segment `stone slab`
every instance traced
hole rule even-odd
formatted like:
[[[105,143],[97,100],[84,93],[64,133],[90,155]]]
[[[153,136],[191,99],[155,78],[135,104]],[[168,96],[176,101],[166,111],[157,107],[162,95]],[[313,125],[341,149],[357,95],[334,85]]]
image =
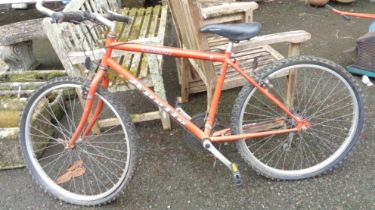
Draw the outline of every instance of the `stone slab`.
[[[24,163],[22,155],[20,150],[19,143],[19,129],[17,128],[0,128],[0,170],[11,169],[17,168],[24,167]]]

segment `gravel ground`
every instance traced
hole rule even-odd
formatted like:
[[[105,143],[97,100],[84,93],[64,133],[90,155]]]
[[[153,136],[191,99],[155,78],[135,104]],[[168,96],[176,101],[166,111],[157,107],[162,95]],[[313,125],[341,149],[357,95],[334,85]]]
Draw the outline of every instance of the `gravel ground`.
[[[230,174],[222,164],[216,162],[209,156],[190,152],[181,140],[182,136],[182,129],[175,127],[171,132],[163,131],[159,122],[144,123],[136,126],[140,136],[140,159],[136,173],[130,185],[116,201],[101,208],[104,209],[375,209],[375,152],[375,142],[372,138],[375,132],[372,122],[375,118],[373,104],[375,100],[370,93],[374,88],[363,87],[369,110],[367,128],[361,142],[351,157],[341,166],[334,171],[324,176],[308,180],[291,182],[280,182],[270,180],[258,175],[243,162],[232,145],[226,145],[223,149],[228,158],[238,163],[242,174],[244,184],[238,188],[233,185]],[[299,29],[303,29],[312,33],[313,39],[304,45],[302,53],[328,58],[344,65],[350,63],[350,57],[343,55],[343,51],[354,46],[355,39],[364,34],[370,22],[366,20],[354,20],[347,22],[323,9],[312,8],[297,0],[276,0],[269,3],[264,3],[255,14],[256,20],[262,23],[264,28],[262,34]],[[0,171],[0,208],[5,209],[80,209],[82,208],[62,203],[53,199],[37,187],[26,169]],[[177,90],[175,67],[172,62],[169,62],[164,74],[168,82],[167,87],[169,95],[173,103]],[[205,95],[197,95],[192,97],[191,102],[183,107],[190,113],[202,112],[205,106],[203,102]],[[375,4],[362,0],[354,4],[345,6],[338,6],[342,9],[368,12],[375,11]],[[221,107],[223,113],[228,113],[239,89],[225,92]],[[282,51],[286,51],[285,46],[275,46]]]

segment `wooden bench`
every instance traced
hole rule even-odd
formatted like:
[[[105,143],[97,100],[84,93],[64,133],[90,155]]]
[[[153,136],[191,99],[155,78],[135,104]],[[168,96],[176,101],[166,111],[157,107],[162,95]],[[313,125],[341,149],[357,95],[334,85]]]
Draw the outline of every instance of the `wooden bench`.
[[[178,33],[181,46],[186,48],[213,51],[222,51],[226,49],[228,40],[222,37],[200,33],[199,30],[204,25],[216,23],[250,22],[253,21],[253,11],[258,8],[258,4],[254,2],[234,2],[230,0],[221,1],[217,0],[169,0],[169,2]],[[285,57],[268,45],[279,43],[289,43],[289,52],[288,56],[295,56],[299,54],[299,48],[300,44],[311,38],[310,33],[303,31],[292,31],[256,37],[249,41],[243,41],[236,45],[234,49],[234,58],[239,61],[240,66],[250,74],[260,69],[261,66],[266,65],[276,60],[284,58]],[[187,102],[189,94],[207,91],[208,100],[207,104],[210,104],[217,76],[219,74],[221,67],[220,63],[214,63],[183,59],[179,68],[179,79],[181,86],[181,102]],[[228,89],[244,85],[246,82],[236,71],[229,69],[224,85],[224,89]]]
[[[99,60],[104,53],[103,44],[107,30],[101,27],[96,27],[91,23],[76,25],[66,23],[60,24],[52,24],[49,19],[43,21],[44,30],[63,65],[69,75],[74,76],[87,77],[89,72],[85,67],[84,63],[87,56],[94,60]],[[100,13],[104,13],[102,6],[104,6],[111,10],[130,16],[133,21],[129,24],[122,24],[118,23],[117,30],[119,32],[121,41],[130,41],[149,44],[164,45],[165,34],[168,11],[167,6],[159,6],[144,8],[135,8],[131,9],[125,8],[120,8],[116,0],[107,0],[105,5],[98,5],[98,1],[88,0],[73,0],[65,7],[64,11],[75,11],[79,10]],[[113,55],[122,66],[128,69],[150,87],[154,89],[157,94],[166,99],[165,89],[162,77],[162,69],[163,61],[162,56],[137,54],[125,52],[114,51]],[[171,127],[169,116],[162,109],[152,112],[133,114],[132,117],[134,122],[138,122],[161,119],[164,130]],[[111,84],[110,91],[125,91],[133,88],[126,84],[121,77],[112,76],[110,71]]]
[[[42,19],[32,19],[2,26],[0,28],[0,59],[4,61],[7,65],[7,68],[11,71],[24,71],[28,70],[33,69],[37,66],[37,62],[33,56],[32,47],[32,39],[44,37],[44,34],[42,28]]]

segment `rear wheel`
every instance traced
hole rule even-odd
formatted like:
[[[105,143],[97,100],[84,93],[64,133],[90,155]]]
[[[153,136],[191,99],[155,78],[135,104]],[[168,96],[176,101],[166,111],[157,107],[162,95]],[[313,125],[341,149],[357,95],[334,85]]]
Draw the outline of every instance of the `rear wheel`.
[[[360,89],[351,76],[341,67],[325,59],[303,56],[282,61],[260,70],[263,74],[260,78],[268,91],[290,107],[291,112],[300,117],[308,120],[312,127],[306,130],[295,133],[268,136],[260,138],[248,139],[243,139],[237,142],[237,147],[244,160],[259,172],[267,177],[284,180],[292,180],[308,178],[322,174],[333,169],[347,157],[362,134],[364,121],[364,103]],[[255,88],[251,86],[245,86],[236,100],[232,113],[232,127],[235,134],[292,128],[296,126],[290,118]]]
[[[81,134],[74,149],[66,149],[67,143],[74,132],[82,115],[85,102],[82,96],[85,80],[74,78],[58,78],[41,87],[29,100],[22,114],[20,129],[20,140],[22,152],[27,166],[36,181],[47,191],[55,197],[69,203],[83,205],[98,205],[112,201],[116,196],[129,181],[134,171],[136,154],[136,133],[129,117],[123,107],[117,105],[107,91],[98,88],[94,102],[94,108],[100,99],[104,102],[103,109],[97,124],[86,137]]]

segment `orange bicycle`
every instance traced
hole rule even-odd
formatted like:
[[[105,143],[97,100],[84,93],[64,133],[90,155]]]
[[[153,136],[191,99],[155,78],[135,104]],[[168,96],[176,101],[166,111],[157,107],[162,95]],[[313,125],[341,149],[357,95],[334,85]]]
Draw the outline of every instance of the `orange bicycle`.
[[[241,179],[238,167],[217,150],[213,143],[235,141],[240,154],[246,162],[261,174],[272,179],[285,180],[303,179],[323,174],[333,169],[345,159],[358,141],[363,130],[364,118],[363,100],[361,90],[350,75],[341,67],[330,61],[320,58],[303,56],[282,60],[260,70],[261,74],[254,78],[243,71],[232,57],[232,48],[237,42],[250,39],[258,34],[261,28],[260,23],[251,23],[227,25],[207,25],[200,30],[204,33],[214,33],[230,39],[226,53],[205,52],[160,46],[148,46],[126,42],[117,42],[114,21],[127,22],[130,18],[111,12],[104,16],[85,12],[55,12],[43,7],[43,0],[37,2],[38,10],[51,17],[53,22],[72,22],[76,24],[85,21],[93,21],[110,28],[105,47],[106,51],[92,81],[71,77],[57,78],[40,87],[29,100],[23,112],[20,125],[20,142],[26,164],[32,175],[42,188],[57,198],[70,203],[82,205],[98,205],[112,201],[129,182],[135,170],[137,154],[137,135],[133,124],[125,108],[106,90],[109,85],[107,69],[110,68],[119,74],[155,105],[162,109],[194,136],[204,149],[211,153],[231,170],[236,184],[241,184]],[[113,50],[122,50],[204,60],[222,63],[222,68],[203,129],[193,123],[188,114],[171,106],[110,57]],[[231,128],[215,130],[215,121],[223,85],[228,67],[235,69],[248,81],[239,94],[233,106]]]

